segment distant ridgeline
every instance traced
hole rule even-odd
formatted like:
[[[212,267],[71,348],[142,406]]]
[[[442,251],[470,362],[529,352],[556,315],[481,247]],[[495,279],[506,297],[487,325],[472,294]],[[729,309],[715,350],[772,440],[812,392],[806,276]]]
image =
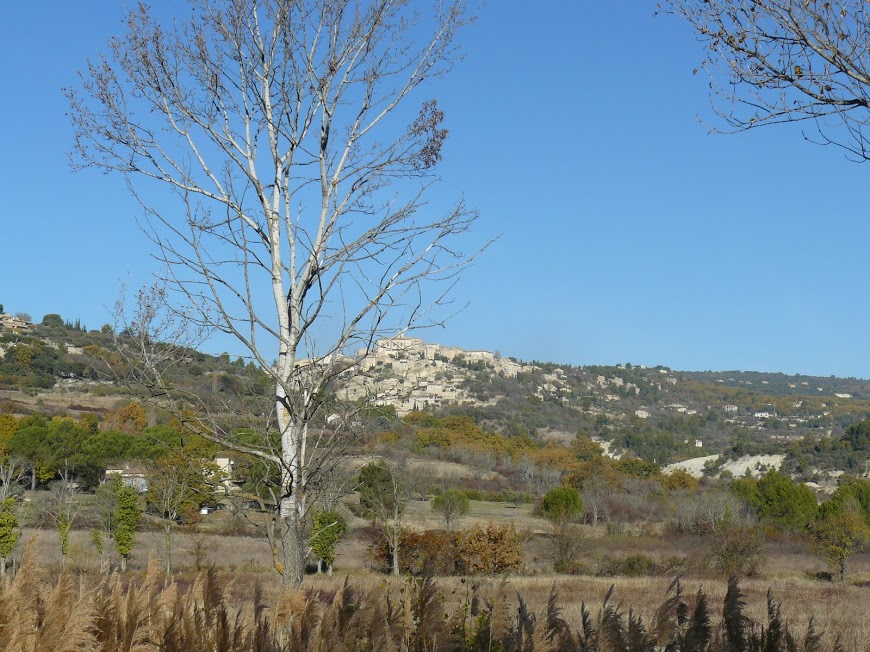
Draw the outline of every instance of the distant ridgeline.
[[[341,399],[378,405],[400,417],[415,411],[470,417],[487,429],[508,435],[569,444],[579,433],[608,443],[612,455],[630,452],[657,465],[720,453],[746,454],[783,453],[805,437],[838,442],[850,425],[870,417],[870,382],[856,379],[823,378],[756,372],[679,372],[663,367],[648,368],[641,365],[577,366],[536,361],[527,363],[495,353],[427,343],[418,338],[400,336],[383,339],[350,370],[338,392]],[[129,397],[129,390],[112,382],[107,362],[113,356],[114,336],[110,327],[90,332],[79,324],[66,322],[57,315],[47,315],[40,324],[3,314],[0,335],[0,413],[29,414],[50,405],[53,413],[77,415],[83,410],[105,409],[87,397]],[[269,376],[244,360],[190,351],[191,363],[178,369],[173,381],[201,392],[237,396],[238,406],[271,394]],[[806,450],[801,444],[801,469],[813,469],[813,459]]]
[[[746,371],[725,371],[719,372],[705,371],[703,372],[682,372],[685,377],[706,382],[716,383],[731,387],[752,387],[772,396],[794,396],[806,394],[819,395],[833,395],[837,398],[865,400],[870,400],[870,380],[853,378],[822,377]]]

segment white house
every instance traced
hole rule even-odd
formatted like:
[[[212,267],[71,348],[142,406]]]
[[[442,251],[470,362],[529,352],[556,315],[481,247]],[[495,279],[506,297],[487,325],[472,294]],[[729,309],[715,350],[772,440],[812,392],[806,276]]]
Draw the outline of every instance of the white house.
[[[29,330],[33,327],[31,322],[18,318],[10,314],[0,314],[0,329],[14,333],[18,333]]]
[[[139,493],[143,493],[147,491],[148,487],[147,475],[145,469],[133,468],[126,466],[124,468],[106,469],[105,475],[107,481],[113,480],[117,477],[120,477],[121,481],[125,486],[129,486]]]

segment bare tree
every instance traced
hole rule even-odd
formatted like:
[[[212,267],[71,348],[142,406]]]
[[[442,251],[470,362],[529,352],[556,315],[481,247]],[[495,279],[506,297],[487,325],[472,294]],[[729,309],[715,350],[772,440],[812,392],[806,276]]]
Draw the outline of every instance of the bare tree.
[[[66,565],[66,559],[69,552],[69,534],[80,507],[75,497],[76,493],[75,485],[67,480],[59,480],[52,483],[49,487],[49,492],[43,497],[42,510],[54,524],[58,533],[61,555],[60,571],[64,572]]]
[[[806,139],[842,147],[859,160],[868,160],[868,126],[870,99],[870,16],[864,0],[847,0],[837,3],[805,0],[665,0],[670,11],[686,18],[705,47],[702,67],[710,74],[714,108],[731,129],[740,131],[764,125],[788,122],[810,122],[813,133],[804,132]]]
[[[0,453],[0,579],[5,578],[7,561],[13,554],[16,549],[21,537],[22,515],[22,502],[17,500],[23,492],[23,483],[26,467],[21,461],[10,455]]]
[[[0,503],[11,497],[17,497],[24,489],[23,483],[26,471],[26,466],[24,462],[16,457],[9,455],[4,455],[0,454]]]
[[[190,17],[164,29],[143,3],[128,15],[126,34],[112,41],[108,55],[90,63],[78,89],[67,90],[75,136],[75,165],[121,172],[148,215],[145,227],[165,265],[174,306],[189,305],[194,324],[233,336],[274,382],[273,409],[261,420],[259,440],[237,438],[226,423],[199,415],[186,420],[187,427],[218,442],[276,464],[281,469],[280,506],[285,581],[299,583],[302,578],[308,494],[316,480],[330,469],[325,452],[348,427],[347,419],[325,420],[324,409],[335,398],[342,375],[360,361],[378,338],[441,322],[457,274],[473,258],[456,248],[478,215],[462,202],[439,214],[424,199],[447,134],[437,102],[416,97],[425,81],[446,74],[456,57],[456,32],[469,20],[462,0],[437,2],[432,16],[421,16],[411,0],[189,0]],[[153,370],[141,376],[165,405],[174,399],[174,387]],[[190,396],[174,407],[190,410]]]
[[[728,521],[752,521],[751,510],[741,499],[728,492],[715,490],[709,490],[698,494],[688,494],[677,498],[675,507],[674,524],[680,530],[694,534],[705,534],[713,532]]]
[[[615,492],[614,488],[603,478],[598,475],[593,475],[583,483],[583,489],[581,495],[582,500],[587,513],[592,522],[593,529],[597,528],[599,521],[608,521],[610,516],[610,501]]]
[[[91,529],[91,539],[95,546],[100,558],[100,573],[107,573],[109,569],[109,551],[108,542],[115,527],[116,515],[118,505],[117,494],[113,489],[112,483],[106,482],[98,487],[87,503],[88,514],[97,526]]]
[[[163,519],[164,533],[164,562],[167,576],[171,576],[172,534],[173,527],[188,511],[199,510],[201,503],[213,496],[213,488],[220,483],[220,475],[215,465],[202,458],[197,459],[194,455],[174,454],[158,459],[149,471],[148,489],[145,496],[146,504]]]
[[[392,573],[397,576],[400,574],[400,541],[404,514],[407,503],[407,485],[399,464],[386,458],[381,458],[374,462],[370,462],[360,469],[357,486],[359,492],[361,505],[386,543],[390,551]]]

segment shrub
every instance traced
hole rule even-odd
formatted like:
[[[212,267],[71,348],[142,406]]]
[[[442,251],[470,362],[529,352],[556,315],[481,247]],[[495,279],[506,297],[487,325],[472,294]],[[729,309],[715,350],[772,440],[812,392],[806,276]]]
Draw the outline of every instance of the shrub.
[[[814,523],[811,527],[814,550],[826,561],[837,574],[840,581],[844,581],[848,559],[863,546],[870,533],[859,510],[855,504],[851,509],[846,508]]]
[[[587,547],[587,541],[580,526],[566,522],[554,527],[551,544],[555,572],[573,574],[578,572],[579,559]]]
[[[402,563],[402,571],[416,576],[429,575],[454,575],[457,571],[457,556],[456,537],[451,533],[440,531],[429,531],[425,532],[406,532],[402,535],[400,545],[403,553],[400,558]]]
[[[682,489],[690,491],[696,491],[699,487],[699,481],[689,473],[682,469],[676,469],[671,473],[663,477],[661,481],[662,486],[669,490],[678,490]]]
[[[435,497],[432,503],[432,510],[441,514],[445,521],[448,531],[453,531],[460,518],[468,513],[470,508],[470,502],[468,497],[462,491],[455,489],[450,489]]]
[[[733,576],[737,575],[752,576],[758,572],[761,564],[764,552],[764,537],[762,528],[756,524],[740,521],[735,519],[723,523],[718,527],[707,537],[708,543],[707,556],[714,570],[724,576]]]
[[[401,531],[399,539],[400,559],[400,572],[414,575],[501,574],[520,569],[522,562],[522,547],[513,526],[489,524],[486,528],[477,527],[452,533],[441,531],[412,532],[407,530]],[[369,552],[375,568],[385,573],[391,570],[392,557],[388,544],[382,539],[376,539]]]
[[[427,574],[448,576],[456,574],[455,536],[440,530],[420,532],[401,530],[399,537],[399,548],[401,553],[399,556],[400,572],[417,576]],[[388,542],[381,536],[375,535],[373,545],[368,549],[375,570],[386,573],[392,571],[392,555]]]
[[[606,555],[600,560],[597,575],[609,577],[614,576],[638,577],[651,576],[669,576],[681,574],[686,571],[688,564],[686,558],[676,557],[670,557],[660,562],[646,555],[637,553],[620,558],[613,557]]]
[[[313,518],[313,532],[310,543],[312,550],[327,567],[327,571],[331,574],[335,559],[335,548],[346,533],[348,528],[346,520],[341,513],[333,510],[316,511]],[[318,563],[318,572],[322,564]]]
[[[521,567],[523,556],[522,546],[518,540],[516,531],[513,525],[497,525],[490,522],[485,529],[479,526],[457,533],[457,554],[461,571],[470,574],[482,574],[495,575],[517,570]]]
[[[565,523],[574,520],[583,515],[583,506],[581,498],[576,489],[570,487],[564,486],[549,490],[544,497],[541,504],[540,511],[543,516],[554,523]]]

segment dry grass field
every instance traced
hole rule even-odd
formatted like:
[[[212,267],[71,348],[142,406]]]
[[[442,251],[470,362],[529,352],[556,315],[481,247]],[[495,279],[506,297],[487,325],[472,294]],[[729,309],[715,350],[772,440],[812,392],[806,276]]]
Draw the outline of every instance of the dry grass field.
[[[532,514],[532,506],[474,501],[470,515],[462,519],[462,528],[490,522],[513,523],[525,543],[526,557],[523,572],[504,580],[497,578],[437,578],[437,584],[447,606],[457,610],[474,584],[487,599],[503,594],[509,599],[511,613],[516,615],[516,595],[521,595],[532,612],[543,615],[551,590],[555,588],[564,617],[572,627],[578,627],[582,602],[596,613],[610,587],[615,586],[611,604],[619,605],[625,614],[630,608],[648,624],[652,621],[673,577],[666,575],[655,577],[595,576],[605,566],[603,561],[637,555],[660,561],[677,558],[692,559],[702,555],[697,537],[670,537],[638,527],[613,536],[602,528],[583,527],[582,562],[590,574],[571,576],[553,574],[550,556],[550,523]],[[767,623],[767,589],[782,606],[782,616],[792,630],[802,637],[812,617],[825,633],[823,649],[832,649],[836,633],[845,651],[870,650],[870,607],[866,596],[870,585],[870,554],[860,553],[851,558],[847,583],[828,582],[817,577],[828,568],[799,541],[786,540],[769,543],[760,576],[741,580],[747,603],[746,614],[758,622]],[[261,536],[227,535],[228,515],[219,511],[205,517],[195,528],[180,528],[173,534],[173,565],[178,586],[192,586],[198,573],[212,566],[222,584],[228,585],[225,596],[232,609],[243,610],[259,586],[270,605],[279,603],[282,593],[267,544]],[[367,550],[370,543],[365,520],[351,519],[351,533],[338,547],[335,576],[309,576],[304,585],[305,597],[323,602],[339,592],[346,578],[355,591],[379,596],[385,591],[403,591],[412,580],[386,577],[371,570]],[[66,574],[87,586],[99,581],[100,561],[87,531],[73,530]],[[55,532],[28,530],[24,534],[47,588],[53,586],[59,576],[60,554]],[[142,581],[150,560],[158,567],[163,554],[163,531],[156,528],[140,531],[124,582]],[[725,578],[706,575],[690,570],[681,582],[689,604],[701,587],[709,599],[714,624],[718,622],[727,585]],[[406,520],[420,530],[443,526],[427,501],[410,501]]]
[[[740,585],[746,597],[746,615],[759,622],[766,623],[768,589],[776,602],[781,602],[784,620],[800,635],[804,634],[812,617],[825,633],[824,641],[830,647],[838,633],[845,650],[856,652],[870,650],[870,605],[867,598],[868,587],[854,584],[821,583],[807,579],[762,579],[742,579]],[[545,610],[551,590],[555,589],[567,621],[579,627],[581,603],[594,612],[601,605],[610,587],[614,586],[613,601],[627,612],[630,607],[648,623],[652,622],[673,578],[615,578],[538,576],[508,578],[504,587],[501,579],[478,579],[483,595],[492,596],[504,589],[512,599],[519,593],[535,613],[540,614]],[[682,582],[684,594],[691,600],[700,588],[706,594],[713,612],[713,623],[718,622],[727,586],[724,578],[686,578]],[[334,577],[312,577],[306,586],[308,590],[331,593],[339,589],[345,579],[339,574]],[[459,601],[463,594],[463,580],[459,578],[439,578],[438,583],[447,595]],[[363,590],[371,590],[390,582],[388,578],[355,576],[352,581]]]
[[[299,591],[284,591],[275,575],[224,570],[204,571],[181,570],[168,582],[155,559],[147,569],[135,568],[124,575],[71,572],[58,575],[45,565],[45,540],[30,546],[15,581],[0,586],[0,646],[5,650],[110,651],[182,650],[186,652],[252,650],[453,650],[494,652],[509,649],[521,621],[541,623],[521,648],[528,651],[651,649],[608,646],[604,641],[591,648],[569,647],[546,639],[544,627],[550,622],[548,599],[555,594],[561,617],[573,632],[582,628],[581,603],[585,603],[599,632],[606,627],[601,606],[612,584],[614,588],[609,605],[617,607],[624,623],[631,608],[649,630],[666,598],[672,580],[665,578],[607,578],[548,576],[496,578],[438,578],[429,590],[418,580],[364,574],[310,577]],[[741,582],[746,604],[743,614],[763,625],[767,624],[767,590],[782,604],[782,621],[798,642],[802,641],[812,616],[823,631],[819,652],[833,650],[837,638],[843,652],[867,651],[870,638],[870,616],[866,607],[866,587],[850,584],[825,584],[804,579],[765,578]],[[726,583],[723,579],[683,579],[683,598],[691,614],[699,588],[707,595],[714,632],[720,621]],[[461,624],[462,632],[488,631],[490,645],[454,635]],[[492,612],[489,622],[471,615]],[[677,652],[694,649],[685,645],[673,648]],[[533,617],[525,616],[519,596]]]
[[[660,523],[613,528],[580,526],[580,574],[571,576],[553,573],[552,524],[533,513],[533,506],[472,500],[470,513],[461,519],[460,527],[467,528],[490,523],[513,524],[524,545],[525,557],[522,571],[508,578],[436,578],[446,613],[460,613],[473,585],[487,601],[502,595],[510,615],[516,621],[519,595],[539,618],[543,618],[550,592],[555,588],[564,619],[575,629],[580,626],[580,605],[584,603],[596,614],[611,585],[614,589],[611,605],[618,605],[624,615],[630,608],[650,626],[676,572],[685,572],[682,582],[687,604],[692,605],[699,587],[708,595],[712,623],[718,624],[727,585],[726,578],[714,576],[699,563],[705,553],[702,538],[687,535],[673,536],[664,532]],[[768,542],[759,577],[742,579],[741,586],[747,600],[746,615],[761,623],[767,623],[767,590],[782,604],[783,619],[800,639],[812,618],[825,633],[823,650],[833,649],[835,635],[839,635],[844,652],[870,651],[870,608],[866,595],[870,587],[870,553],[858,553],[850,561],[846,584],[819,579],[829,568],[798,538]],[[228,510],[217,510],[193,526],[180,527],[173,532],[172,566],[175,590],[165,600],[182,600],[173,609],[195,609],[184,591],[192,591],[204,569],[213,568],[227,607],[255,628],[255,618],[247,611],[257,598],[275,609],[290,597],[282,591],[265,537],[257,535],[256,516],[235,523]],[[340,594],[346,578],[357,595],[381,601],[389,595],[407,595],[414,580],[388,577],[373,570],[368,551],[373,539],[368,521],[351,516],[349,534],[338,546],[334,577],[309,575],[295,603],[302,611],[311,599],[328,612],[333,596]],[[102,581],[100,560],[87,529],[72,530],[65,575],[60,574],[60,548],[55,531],[26,529],[21,544],[28,545],[47,601],[60,592],[79,595]],[[164,537],[158,521],[144,520],[127,571],[117,580],[126,592],[127,586],[157,581],[144,579],[149,565],[162,569]],[[445,527],[443,520],[433,512],[430,500],[409,500],[405,515],[407,526],[420,531]],[[656,563],[657,576],[627,576],[615,562],[631,557]],[[13,598],[8,586],[0,600]],[[685,562],[667,572],[674,560]],[[17,649],[57,649],[25,646]],[[57,583],[65,576],[66,589]],[[245,530],[249,535],[228,534]],[[160,573],[160,591],[165,580]]]

